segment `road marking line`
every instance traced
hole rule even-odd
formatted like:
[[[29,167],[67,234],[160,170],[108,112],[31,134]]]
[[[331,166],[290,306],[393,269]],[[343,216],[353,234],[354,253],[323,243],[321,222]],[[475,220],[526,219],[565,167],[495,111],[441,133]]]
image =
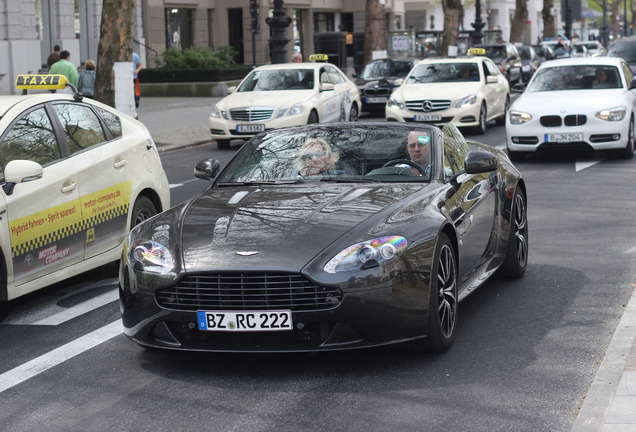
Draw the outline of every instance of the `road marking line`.
[[[183,183],[177,183],[175,184],[169,184],[169,187],[170,189],[179,187],[183,186]]]
[[[114,337],[122,333],[123,329],[121,319],[114,322],[62,346],[0,375],[0,393],[17,385],[55,366],[96,346],[101,344]]]
[[[496,145],[498,146],[494,147],[500,150],[505,150],[507,147],[506,143],[502,143],[504,144]]]
[[[577,172],[585,169],[595,165],[604,161],[603,159],[598,159],[600,160],[590,161],[581,162],[577,161],[575,163],[575,172]]]
[[[32,323],[32,325],[50,325],[55,326],[70,320],[107,304],[119,299],[118,289],[113,290],[76,305],[56,314]]]

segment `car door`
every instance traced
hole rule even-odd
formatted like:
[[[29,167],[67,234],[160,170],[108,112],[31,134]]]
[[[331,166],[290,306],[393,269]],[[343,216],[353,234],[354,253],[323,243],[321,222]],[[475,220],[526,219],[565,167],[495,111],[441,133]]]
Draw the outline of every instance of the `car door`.
[[[491,257],[494,252],[492,240],[494,233],[497,198],[496,190],[500,179],[496,171],[491,173],[469,174],[458,174],[456,192],[447,202],[446,205],[459,237],[459,272],[460,283],[470,278],[473,273]],[[444,169],[446,177],[459,173],[464,169],[464,160],[470,149],[463,139],[454,139],[445,134],[444,143]]]
[[[342,110],[342,94],[337,91],[336,86],[337,83],[333,83],[333,73],[330,73],[330,66],[321,66],[319,74],[319,93],[318,97],[319,113],[320,122],[335,122],[340,119]],[[333,86],[333,89],[325,89],[324,85]]]
[[[110,116],[108,128],[91,106],[85,104],[60,102],[51,105],[59,119],[69,151],[69,161],[77,172],[85,232],[85,260],[119,246],[125,234],[132,186],[131,182],[133,165],[131,159],[132,155],[130,149],[121,133],[121,125],[117,116],[104,110],[98,111],[104,116]]]
[[[19,115],[17,119],[8,126],[0,139],[0,163],[2,167],[1,179],[5,186],[0,192],[2,199],[0,213],[3,235],[10,239],[11,256],[14,284],[18,285],[43,277],[83,259],[82,222],[77,173],[73,165],[65,156],[59,138],[59,133],[50,107],[39,105]],[[17,183],[11,190],[4,182],[4,169],[8,163],[15,160],[31,160],[43,166],[43,177]]]
[[[484,72],[487,74],[485,78],[492,76],[497,77],[497,83],[487,83],[484,87],[484,91],[488,109],[488,117],[490,118],[499,116],[504,110],[507,96],[506,85],[506,79],[499,71],[495,64],[488,59],[484,59]]]

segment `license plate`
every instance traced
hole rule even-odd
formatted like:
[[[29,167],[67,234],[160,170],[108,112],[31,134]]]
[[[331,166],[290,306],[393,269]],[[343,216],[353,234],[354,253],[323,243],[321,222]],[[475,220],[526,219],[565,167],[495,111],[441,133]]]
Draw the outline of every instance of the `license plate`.
[[[367,103],[386,103],[388,99],[387,97],[369,97],[365,99]]]
[[[291,310],[273,310],[271,311],[197,311],[198,329],[204,331],[237,331],[241,332],[252,331],[274,331],[293,330]]]
[[[419,115],[415,115],[414,120],[417,121],[439,121],[443,118],[441,114],[421,114]]]
[[[263,124],[253,124],[249,125],[237,125],[236,127],[236,131],[240,133],[244,133],[261,132],[265,130],[265,125]]]
[[[544,141],[549,142],[563,143],[572,142],[583,141],[583,133],[553,133],[551,134],[545,134]]]

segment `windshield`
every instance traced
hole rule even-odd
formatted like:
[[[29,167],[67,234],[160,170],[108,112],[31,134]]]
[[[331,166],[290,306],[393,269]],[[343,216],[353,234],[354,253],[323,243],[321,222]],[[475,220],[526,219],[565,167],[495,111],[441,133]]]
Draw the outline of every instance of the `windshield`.
[[[527,48],[520,48],[518,49],[521,59],[524,60],[530,60],[532,59],[531,50]]]
[[[479,68],[477,63],[469,63],[463,62],[461,63],[427,63],[418,65],[413,71],[407,80],[405,84],[448,82],[479,81]]]
[[[562,90],[607,89],[611,89],[622,88],[622,84],[617,67],[608,65],[575,65],[571,66],[565,66],[545,68],[538,70],[526,91],[533,92],[558,91]]]
[[[500,62],[506,59],[506,50],[505,46],[486,46],[488,47],[484,47],[486,51],[486,56],[490,58],[496,62]]]
[[[379,61],[375,62],[372,62],[366,65],[360,75],[360,78],[368,80],[375,79],[381,79],[391,77],[405,77],[411,69],[412,65],[411,62],[405,61]]]
[[[239,92],[262,91],[293,90],[304,90],[313,89],[314,85],[314,69],[274,69],[272,70],[261,70],[253,71],[241,84],[237,91]]]
[[[218,180],[219,185],[254,183],[322,181],[353,182],[430,182],[434,149],[433,140],[438,139],[433,127],[394,128],[389,130],[386,126],[353,126],[336,124],[328,126],[323,125],[309,128],[281,130],[259,135],[247,143]],[[421,170],[412,168],[409,162],[420,166]],[[411,132],[418,135],[410,137]]]
[[[610,48],[607,55],[611,57],[618,57],[622,58],[629,63],[636,63],[636,42],[629,43],[628,41],[623,43],[618,43]]]

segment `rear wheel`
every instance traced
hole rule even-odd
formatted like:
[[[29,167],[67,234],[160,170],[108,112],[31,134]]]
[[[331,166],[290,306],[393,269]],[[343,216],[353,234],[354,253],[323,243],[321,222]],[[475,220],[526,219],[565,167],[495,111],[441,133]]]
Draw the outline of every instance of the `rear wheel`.
[[[429,306],[426,338],[411,341],[410,348],[415,351],[430,352],[439,352],[447,350],[451,345],[454,339],[457,320],[458,297],[457,292],[457,266],[452,245],[447,235],[441,233],[436,247],[431,277],[429,296]]]
[[[148,219],[156,215],[157,211],[152,201],[148,198],[144,196],[140,196],[136,201],[133,210],[131,220],[131,228]]]
[[[518,186],[514,193],[511,211],[510,230],[509,234],[506,258],[499,270],[501,275],[507,277],[520,278],[525,272],[527,267],[528,251],[528,233],[527,210],[525,198],[522,190]]]
[[[630,121],[628,137],[627,143],[625,148],[620,150],[618,153],[619,157],[623,159],[632,159],[634,155],[634,121],[633,117]]]
[[[230,147],[230,140],[228,139],[218,139],[217,142],[218,149],[229,149]]]

